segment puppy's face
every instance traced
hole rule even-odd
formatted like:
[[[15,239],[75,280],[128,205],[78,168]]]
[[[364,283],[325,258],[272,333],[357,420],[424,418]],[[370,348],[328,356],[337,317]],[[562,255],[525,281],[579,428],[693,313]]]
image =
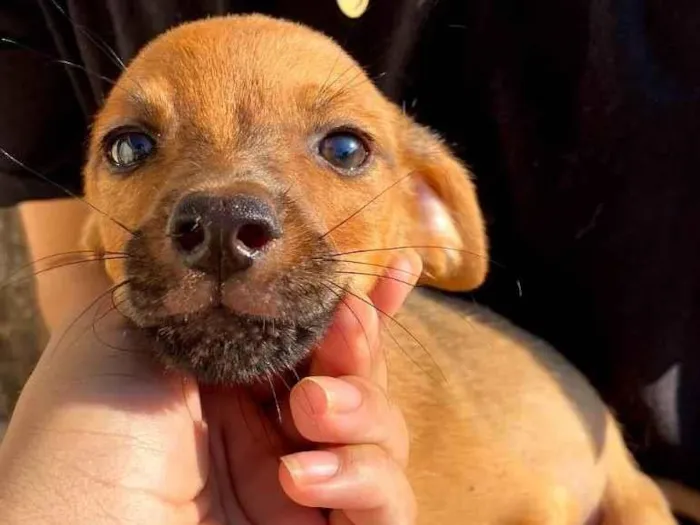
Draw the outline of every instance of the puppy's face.
[[[106,215],[95,214],[85,234],[91,250],[126,254],[106,262],[108,273],[121,287],[124,311],[137,325],[157,331],[165,361],[192,371],[204,382],[250,382],[298,365],[325,330],[337,304],[346,293],[365,293],[401,250],[419,251],[425,263],[424,283],[452,290],[470,289],[481,283],[486,273],[486,246],[480,212],[468,173],[430,133],[414,124],[382,96],[356,63],[328,38],[301,26],[260,16],[210,19],[182,26],[158,38],[141,52],[117,83],[95,123],[85,173],[86,198]]]

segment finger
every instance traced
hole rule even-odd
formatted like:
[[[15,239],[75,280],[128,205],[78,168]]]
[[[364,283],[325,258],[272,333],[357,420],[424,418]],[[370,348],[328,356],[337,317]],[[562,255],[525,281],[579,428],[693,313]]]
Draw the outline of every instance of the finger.
[[[227,516],[235,523],[319,523],[311,509],[300,507],[286,497],[278,482],[279,456],[289,451],[274,430],[270,421],[263,414],[244,388],[205,387],[203,391],[203,403],[209,431],[211,461],[209,473],[218,489],[222,491],[221,502]]]
[[[411,525],[415,522],[416,506],[412,490],[401,468],[381,448],[371,445],[358,445],[333,449],[304,452],[283,457],[279,472],[280,482],[285,493],[294,501],[303,506],[310,507],[336,509],[330,522],[341,523],[337,514],[343,514],[351,525]]]
[[[390,262],[388,271],[379,279],[368,297],[358,294],[347,294],[342,300],[332,325],[325,339],[315,352],[310,375],[333,376],[351,375],[365,377],[372,377],[384,383],[386,374],[383,350],[378,347],[380,321],[385,323],[387,316],[393,316],[400,307],[417,280],[422,268],[421,260],[416,254],[410,253]]]
[[[368,298],[375,308],[381,328],[386,328],[390,338],[397,345],[396,341],[389,331],[389,326],[393,320],[396,313],[402,305],[418,279],[422,270],[422,262],[419,256],[413,252],[393,260],[383,278],[378,279]],[[372,348],[372,364],[371,377],[386,390],[388,386],[388,370],[386,348],[381,342]]]
[[[298,432],[307,440],[318,443],[341,444],[373,444],[380,447],[403,467],[408,461],[409,442],[407,426],[398,407],[392,405],[384,390],[370,380],[355,377],[332,378],[328,377],[314,377],[305,379],[293,389],[290,399],[291,413]]]
[[[373,369],[373,350],[377,345],[379,324],[376,310],[366,296],[347,294],[341,301],[338,307],[332,324],[325,338],[315,351],[309,375],[333,376],[354,375],[364,377],[371,377]]]
[[[394,259],[389,265],[388,269],[384,276],[378,280],[373,289],[369,294],[369,299],[384,316],[391,316],[395,315],[417,282],[422,270],[422,259],[414,252],[408,252],[399,258]]]

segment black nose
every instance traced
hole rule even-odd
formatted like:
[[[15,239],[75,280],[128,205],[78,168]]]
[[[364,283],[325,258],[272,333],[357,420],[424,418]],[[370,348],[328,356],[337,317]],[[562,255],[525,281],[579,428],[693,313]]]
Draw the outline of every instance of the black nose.
[[[271,206],[261,198],[244,194],[225,197],[199,193],[193,193],[183,198],[176,206],[169,223],[169,234],[175,248],[185,266],[222,278],[249,268],[270,243],[281,236],[282,232],[277,216]]]

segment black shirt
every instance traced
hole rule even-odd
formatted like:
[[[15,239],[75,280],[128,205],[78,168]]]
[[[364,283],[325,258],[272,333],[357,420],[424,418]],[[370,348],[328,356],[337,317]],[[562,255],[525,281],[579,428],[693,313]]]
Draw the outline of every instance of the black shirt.
[[[700,204],[700,60],[700,4],[695,0],[469,0],[371,0],[367,13],[355,21],[343,16],[333,0],[100,0],[4,0],[0,9],[0,33],[33,50],[2,43],[0,50],[0,147],[67,188],[79,191],[86,129],[110,85],[98,77],[115,77],[120,71],[105,48],[112,48],[126,63],[146,41],[179,22],[212,14],[257,11],[302,21],[336,38],[377,80],[382,89],[421,121],[439,130],[475,171],[497,265],[477,298],[552,342],[589,376],[621,418],[631,446],[648,470],[700,486]],[[23,199],[59,196],[59,192],[0,155],[0,205],[10,205]],[[55,63],[58,58],[78,65]]]

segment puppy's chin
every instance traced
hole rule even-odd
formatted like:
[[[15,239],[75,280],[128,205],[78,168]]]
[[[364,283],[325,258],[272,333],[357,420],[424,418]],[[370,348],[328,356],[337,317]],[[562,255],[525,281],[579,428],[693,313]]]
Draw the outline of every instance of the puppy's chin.
[[[157,342],[155,354],[166,366],[191,373],[203,384],[250,384],[268,380],[294,370],[309,354],[311,350],[327,330],[340,299],[330,288],[308,283],[299,288],[284,280],[267,294],[275,296],[274,315],[264,315],[226,305],[232,300],[221,300],[219,294],[202,304],[196,304],[193,294],[184,306],[193,309],[187,313],[174,313],[152,299],[154,290],[131,285],[127,291],[128,305],[124,312],[135,324],[152,333]],[[219,287],[204,287],[211,291]]]
[[[309,355],[310,350],[324,334],[331,321],[335,304],[329,304],[306,313],[301,320],[268,319],[236,314],[222,307],[207,309],[191,315],[164,319],[157,327],[150,328],[159,341],[158,349],[159,357],[166,365],[190,372],[201,382],[211,384],[249,384],[272,378],[294,369]]]

